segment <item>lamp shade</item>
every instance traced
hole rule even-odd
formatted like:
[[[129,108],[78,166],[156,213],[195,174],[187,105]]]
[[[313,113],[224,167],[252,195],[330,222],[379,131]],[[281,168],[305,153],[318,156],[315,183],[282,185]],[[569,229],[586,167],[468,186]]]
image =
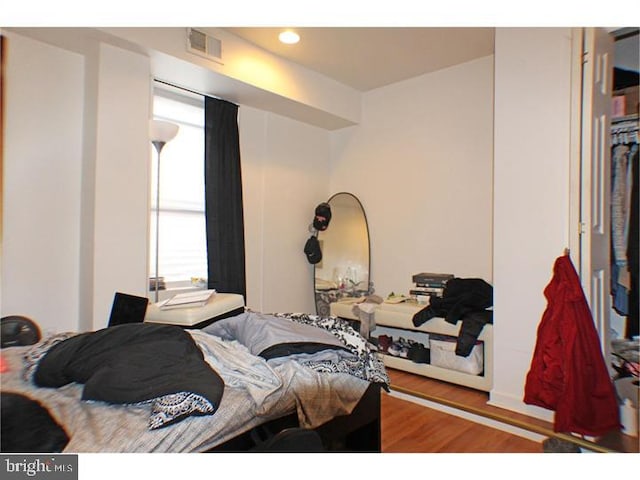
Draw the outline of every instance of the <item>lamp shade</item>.
[[[175,124],[169,122],[157,120],[151,120],[149,130],[150,138],[151,142],[159,142],[163,144],[168,142],[174,138],[177,135],[179,127]]]

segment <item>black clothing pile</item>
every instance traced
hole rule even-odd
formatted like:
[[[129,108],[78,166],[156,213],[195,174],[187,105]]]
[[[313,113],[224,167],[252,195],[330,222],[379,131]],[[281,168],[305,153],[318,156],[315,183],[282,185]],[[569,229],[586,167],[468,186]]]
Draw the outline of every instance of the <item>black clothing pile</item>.
[[[493,312],[489,309],[493,304],[493,289],[491,285],[479,278],[454,278],[446,282],[442,297],[431,297],[429,305],[415,314],[413,318],[413,324],[417,327],[436,317],[443,317],[447,322],[455,325],[461,319],[462,323],[457,339],[456,355],[467,357],[470,353],[485,324],[493,322]]]
[[[148,401],[162,396],[182,392],[191,392],[206,398],[216,410],[219,405],[224,389],[224,382],[205,360],[203,354],[189,333],[177,326],[142,323],[134,323],[114,326],[93,332],[79,334],[54,345],[39,362],[34,374],[34,383],[41,387],[57,388],[72,382],[84,383],[82,400],[97,400],[119,404],[128,404]]]

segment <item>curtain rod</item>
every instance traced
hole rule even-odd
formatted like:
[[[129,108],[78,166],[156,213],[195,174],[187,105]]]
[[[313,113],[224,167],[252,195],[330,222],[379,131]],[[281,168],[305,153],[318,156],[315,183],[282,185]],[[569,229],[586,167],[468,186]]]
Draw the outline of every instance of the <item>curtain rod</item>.
[[[181,90],[197,95],[204,96],[221,100],[231,103],[237,107],[241,106],[235,102],[230,101],[226,99],[213,95],[207,94],[184,87],[173,84],[166,81],[161,80],[154,78],[154,82],[155,82]]]

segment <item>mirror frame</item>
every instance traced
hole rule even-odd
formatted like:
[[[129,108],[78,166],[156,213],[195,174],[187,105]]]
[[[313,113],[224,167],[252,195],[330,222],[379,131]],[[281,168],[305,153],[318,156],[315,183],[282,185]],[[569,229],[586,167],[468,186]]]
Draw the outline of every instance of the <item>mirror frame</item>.
[[[357,196],[350,192],[341,191],[332,195],[327,201],[331,206],[331,201],[335,199],[335,197],[342,195],[347,195],[355,201],[359,208],[362,214],[366,231],[366,238],[367,256],[366,260],[367,264],[366,290],[360,290],[363,292],[362,296],[370,295],[373,291],[371,276],[371,247],[370,232],[366,212],[361,202]],[[317,265],[314,265],[314,301],[317,315],[322,315],[318,307],[317,284],[316,286],[317,274]],[[331,221],[327,229],[327,230],[331,228]],[[317,237],[323,232],[317,232]],[[332,219],[334,214],[332,206]]]

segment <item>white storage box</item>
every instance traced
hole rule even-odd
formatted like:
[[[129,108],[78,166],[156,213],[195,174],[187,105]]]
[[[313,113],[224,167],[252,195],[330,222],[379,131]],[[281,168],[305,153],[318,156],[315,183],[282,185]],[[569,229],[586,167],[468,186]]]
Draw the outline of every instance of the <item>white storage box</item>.
[[[430,348],[430,361],[431,365],[474,375],[481,375],[484,369],[484,350],[482,342],[476,342],[469,356],[465,357],[456,355],[456,338],[437,335],[432,335],[429,340]]]
[[[145,316],[144,322],[168,324],[181,326],[187,328],[202,328],[212,323],[216,320],[244,312],[244,300],[243,296],[239,294],[221,293],[215,293],[209,300],[206,305],[189,308],[179,308],[163,310],[156,304],[149,305]]]

